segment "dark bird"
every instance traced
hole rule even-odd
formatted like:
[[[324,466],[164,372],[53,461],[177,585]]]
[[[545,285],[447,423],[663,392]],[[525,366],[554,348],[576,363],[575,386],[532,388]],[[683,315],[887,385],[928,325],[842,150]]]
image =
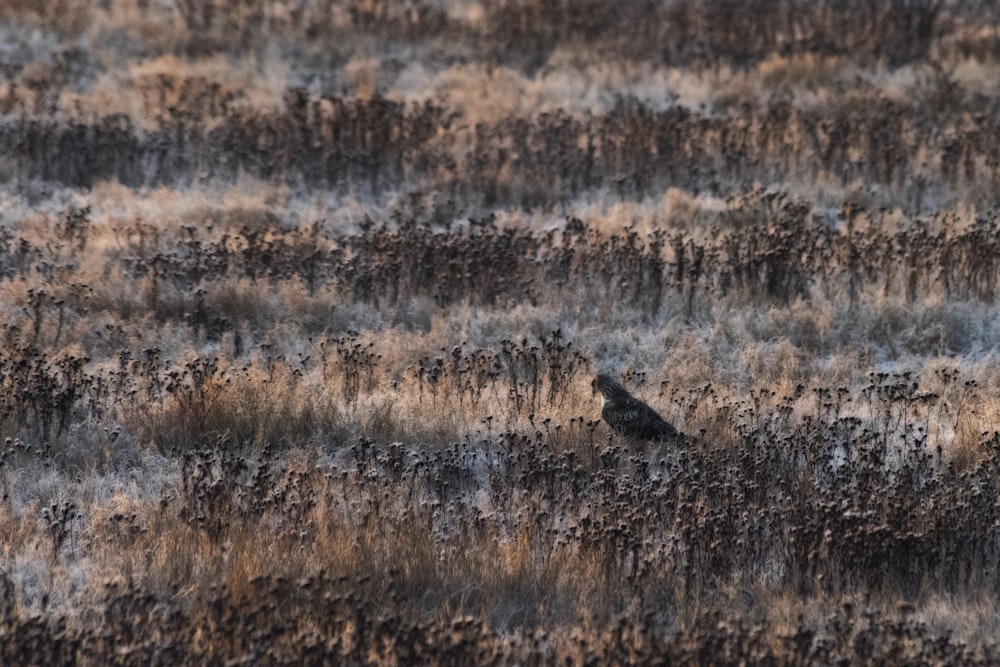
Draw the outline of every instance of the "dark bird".
[[[645,403],[629,394],[623,385],[606,374],[598,374],[591,384],[594,389],[601,392],[604,398],[602,418],[614,431],[626,437],[643,440],[664,441],[676,440],[680,435],[676,428],[667,422],[654,410]]]

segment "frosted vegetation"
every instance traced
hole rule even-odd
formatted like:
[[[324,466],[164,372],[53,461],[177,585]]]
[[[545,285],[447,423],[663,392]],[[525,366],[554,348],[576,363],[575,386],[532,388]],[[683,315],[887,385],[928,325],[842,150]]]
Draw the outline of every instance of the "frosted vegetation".
[[[104,0],[6,1],[0,15],[0,664],[294,663],[642,663],[657,655],[683,662],[895,663],[1000,661],[1000,370],[997,292],[1000,275],[1000,12],[990,3],[937,1],[507,0]],[[596,372],[612,374],[688,436],[683,447],[627,442],[608,431],[589,383]]]

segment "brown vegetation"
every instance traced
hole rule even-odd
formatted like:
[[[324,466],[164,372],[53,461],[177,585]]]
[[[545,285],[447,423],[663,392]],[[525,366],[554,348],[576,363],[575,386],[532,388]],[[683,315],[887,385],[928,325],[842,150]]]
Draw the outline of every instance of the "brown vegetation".
[[[651,663],[895,664],[997,662],[1000,436],[997,294],[1000,248],[997,14],[992,5],[921,0],[873,2],[570,2],[512,1],[9,2],[0,7],[0,36],[13,36],[0,64],[0,664]],[[686,435],[684,443],[646,444],[623,440],[604,425],[589,383],[595,372],[609,372]]]

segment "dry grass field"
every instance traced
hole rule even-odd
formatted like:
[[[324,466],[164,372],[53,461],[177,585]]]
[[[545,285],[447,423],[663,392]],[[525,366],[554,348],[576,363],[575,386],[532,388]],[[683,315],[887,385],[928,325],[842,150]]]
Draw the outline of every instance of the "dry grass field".
[[[307,664],[997,664],[1000,654],[1000,15],[993,2],[946,0],[276,0],[0,0],[0,665]],[[602,423],[593,375],[612,374],[685,434],[684,442],[661,445],[623,440]]]

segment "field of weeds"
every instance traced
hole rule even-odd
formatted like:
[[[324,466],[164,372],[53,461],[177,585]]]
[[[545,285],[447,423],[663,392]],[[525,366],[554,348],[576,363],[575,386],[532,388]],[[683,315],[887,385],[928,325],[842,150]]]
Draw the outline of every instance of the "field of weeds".
[[[5,0],[0,14],[0,664],[623,664],[652,662],[893,665],[1000,662],[1000,12],[993,3],[950,0],[584,0],[560,3],[537,0]],[[686,435],[682,444],[628,442],[608,429],[590,379],[610,373]]]

